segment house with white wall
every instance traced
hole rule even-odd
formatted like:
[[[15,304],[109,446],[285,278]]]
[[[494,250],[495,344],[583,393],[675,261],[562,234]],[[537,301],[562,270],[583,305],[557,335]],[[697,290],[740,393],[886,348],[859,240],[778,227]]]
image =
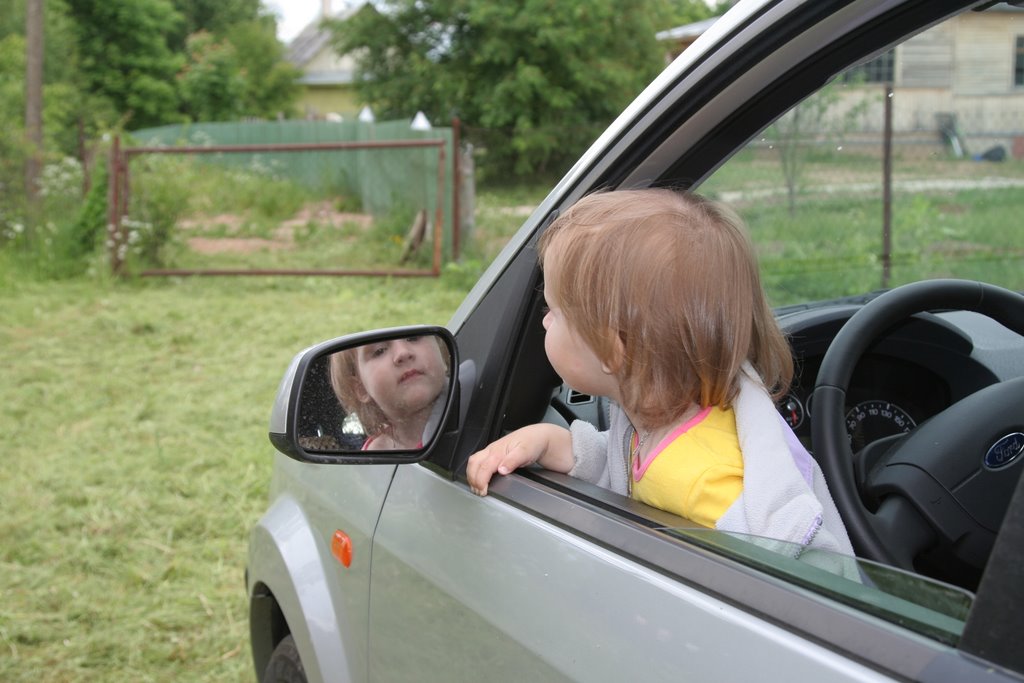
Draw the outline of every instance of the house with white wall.
[[[894,89],[893,129],[898,136],[910,137],[916,135],[932,141],[940,139],[939,131],[944,123],[954,122],[972,153],[979,153],[994,145],[1002,145],[1017,158],[1024,157],[1024,8],[999,2],[982,11],[964,13],[916,36],[849,72],[842,79],[842,98],[848,107],[860,106],[864,110],[862,132],[876,132],[883,119],[879,111],[885,104],[878,92],[887,83]],[[667,56],[673,59],[714,23],[712,19],[659,32],[656,37],[665,47]]]
[[[306,26],[288,44],[287,59],[302,72],[299,82],[301,89],[298,106],[307,118],[320,119],[336,116],[355,118],[360,108],[354,85],[356,66],[354,59],[349,55],[338,55],[331,45],[331,32],[322,26],[325,19],[346,20],[362,9],[366,2],[349,2],[344,9],[333,10],[331,0],[322,0],[321,9],[317,17]]]

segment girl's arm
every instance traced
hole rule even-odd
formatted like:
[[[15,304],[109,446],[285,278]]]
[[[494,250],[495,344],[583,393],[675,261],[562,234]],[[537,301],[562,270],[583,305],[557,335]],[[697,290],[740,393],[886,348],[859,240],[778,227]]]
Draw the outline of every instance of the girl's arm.
[[[570,431],[556,425],[542,423],[521,428],[497,440],[482,450],[469,457],[466,473],[471,490],[478,495],[486,495],[489,482],[495,472],[505,475],[518,468],[536,463],[549,470],[568,474],[574,464]]]

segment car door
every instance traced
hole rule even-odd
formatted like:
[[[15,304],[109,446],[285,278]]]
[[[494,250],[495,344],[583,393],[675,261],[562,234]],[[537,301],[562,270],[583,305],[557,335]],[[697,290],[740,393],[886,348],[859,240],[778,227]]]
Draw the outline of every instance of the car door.
[[[370,679],[376,681],[561,680],[736,681],[791,679],[813,681],[878,681],[890,678],[691,584],[652,570],[630,552],[631,545],[659,545],[655,533],[615,519],[533,482],[504,487],[509,497],[530,499],[537,508],[525,511],[494,495],[480,500],[463,486],[426,467],[399,467],[375,535],[370,606]],[[744,572],[696,553],[674,558],[683,574]],[[666,546],[661,552],[684,551]]]
[[[675,65],[609,130],[528,221],[456,313],[452,323],[463,361],[460,428],[446,435],[426,463],[398,467],[374,533],[369,610],[368,665],[370,680],[670,680],[733,681],[789,679],[827,681],[1014,679],[1015,675],[957,650],[974,596],[924,577],[861,563],[855,577],[821,568],[830,562],[800,563],[757,541],[700,529],[568,478],[528,470],[495,480],[486,499],[471,495],[460,473],[469,454],[503,432],[550,415],[557,383],[542,357],[537,294],[539,279],[531,246],[552,216],[583,194],[598,188],[703,180],[750,137],[841,70],[967,4],[958,2],[822,2],[771,2],[743,4]],[[984,655],[992,637],[973,629],[967,650]],[[1001,588],[996,582],[985,589],[988,597]]]

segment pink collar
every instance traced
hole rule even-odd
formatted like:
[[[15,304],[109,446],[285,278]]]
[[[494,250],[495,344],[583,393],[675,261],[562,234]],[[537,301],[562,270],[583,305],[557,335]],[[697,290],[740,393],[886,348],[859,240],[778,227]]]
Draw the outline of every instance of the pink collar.
[[[703,421],[711,411],[712,407],[708,406],[667,435],[648,455],[642,462],[640,458],[633,459],[632,472],[634,481],[639,481],[656,458],[664,449],[679,437]],[[631,443],[631,449],[636,447],[635,442],[638,437],[635,431]]]

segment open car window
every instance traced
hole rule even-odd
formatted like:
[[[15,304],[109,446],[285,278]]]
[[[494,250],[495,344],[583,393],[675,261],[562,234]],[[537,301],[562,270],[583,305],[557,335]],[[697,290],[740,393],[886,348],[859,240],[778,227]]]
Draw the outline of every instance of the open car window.
[[[781,306],[859,294],[923,279],[946,277],[982,280],[1017,291],[1024,289],[1024,255],[1019,248],[1018,216],[1024,204],[1024,80],[1020,48],[1024,27],[1024,10],[1001,4],[980,12],[965,12],[920,33],[841,74],[756,135],[696,190],[731,204],[746,221],[759,252],[764,282],[771,304]]]
[[[869,293],[921,280],[950,277],[985,281],[1016,291],[1024,289],[1024,258],[1015,217],[1024,209],[1024,92],[1020,78],[1019,35],[1024,35],[1024,10],[1003,4],[980,12],[964,12],[907,39],[840,74],[757,134],[695,190],[731,204],[745,220],[758,251],[763,281],[770,301],[781,313],[851,296],[856,303]],[[940,641],[955,645],[963,630],[979,573],[961,570],[949,556],[926,559],[920,574],[862,560],[851,561],[808,553],[795,562],[785,545],[764,539],[731,539],[725,534],[669,530],[669,534],[706,546],[785,580]],[[847,427],[855,452],[874,441],[897,438],[978,386],[967,376],[983,374],[970,358],[933,360],[917,347],[907,347],[864,358],[848,394]],[[819,345],[804,329],[792,330],[798,377],[791,393],[778,408],[811,452],[810,427],[815,369],[830,336],[822,333]]]

